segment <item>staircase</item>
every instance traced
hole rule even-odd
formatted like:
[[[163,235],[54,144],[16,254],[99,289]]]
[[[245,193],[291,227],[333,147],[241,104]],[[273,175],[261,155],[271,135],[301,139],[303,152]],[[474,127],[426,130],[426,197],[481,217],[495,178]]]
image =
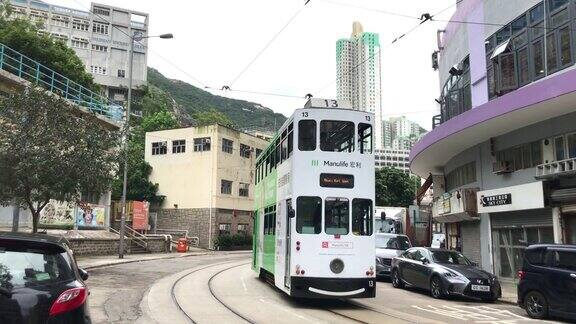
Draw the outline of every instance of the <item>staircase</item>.
[[[141,234],[129,227],[125,225],[125,232],[126,252],[133,254],[137,254],[152,253],[148,248],[148,243],[145,235]],[[109,228],[110,231],[120,235],[119,231],[110,227]]]

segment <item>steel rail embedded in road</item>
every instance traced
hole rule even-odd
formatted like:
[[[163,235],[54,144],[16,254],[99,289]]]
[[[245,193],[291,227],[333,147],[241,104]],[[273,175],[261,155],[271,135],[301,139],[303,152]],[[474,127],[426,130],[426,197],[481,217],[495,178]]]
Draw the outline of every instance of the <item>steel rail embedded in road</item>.
[[[251,263],[252,262],[249,262],[237,265],[222,270],[211,276],[208,282],[209,291],[214,298],[227,309],[233,313],[247,322],[252,324],[256,324],[257,323],[248,318],[243,315],[231,307],[220,299],[214,292],[212,286],[212,280],[219,275],[224,272],[232,269],[235,268],[246,265]]]
[[[196,324],[193,318],[186,312],[178,301],[175,292],[175,288],[181,280],[199,271],[214,267],[232,262],[236,261],[238,260],[229,260],[222,262],[194,269],[194,270],[187,273],[178,278],[171,286],[171,296],[173,301],[177,307],[181,312],[191,323]],[[219,302],[223,304],[227,309],[232,310],[225,305],[217,298],[216,298]],[[248,263],[242,264],[237,266],[246,265]],[[209,286],[211,294],[213,292]],[[227,268],[226,270],[231,268]],[[234,313],[237,315],[239,314]],[[235,267],[230,267],[233,268]]]

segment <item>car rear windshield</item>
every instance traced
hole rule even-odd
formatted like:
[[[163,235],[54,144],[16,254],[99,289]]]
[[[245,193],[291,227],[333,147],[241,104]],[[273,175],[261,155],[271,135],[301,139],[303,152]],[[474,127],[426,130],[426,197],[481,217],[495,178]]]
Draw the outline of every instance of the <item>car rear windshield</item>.
[[[9,290],[16,288],[31,287],[71,280],[75,278],[74,272],[71,266],[68,254],[62,249],[55,246],[42,246],[37,244],[26,246],[26,243],[0,240],[0,287]]]
[[[411,246],[408,238],[404,236],[385,236],[377,235],[375,239],[377,248],[389,249],[400,250],[408,250]]]
[[[455,251],[433,251],[432,254],[433,258],[436,263],[445,264],[454,264],[467,265],[471,265],[471,262],[464,256],[460,253]]]

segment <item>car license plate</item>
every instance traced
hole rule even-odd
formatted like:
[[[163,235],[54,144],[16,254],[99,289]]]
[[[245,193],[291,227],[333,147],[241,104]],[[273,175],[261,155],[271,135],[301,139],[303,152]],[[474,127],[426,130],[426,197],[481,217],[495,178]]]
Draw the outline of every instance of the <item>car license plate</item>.
[[[471,289],[474,291],[489,292],[490,290],[490,286],[478,285],[472,285]]]

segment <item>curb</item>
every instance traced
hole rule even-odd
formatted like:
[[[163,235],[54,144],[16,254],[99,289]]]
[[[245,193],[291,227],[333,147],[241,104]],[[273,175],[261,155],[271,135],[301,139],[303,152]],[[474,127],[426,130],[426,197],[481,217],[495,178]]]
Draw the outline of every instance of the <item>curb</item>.
[[[105,263],[96,265],[81,267],[83,266],[77,265],[81,268],[85,270],[89,270],[101,268],[118,265],[125,264],[140,262],[152,261],[166,259],[173,259],[190,257],[195,256],[200,256],[213,254],[217,251],[208,251],[206,252],[194,252],[187,254],[180,254],[176,253],[175,255],[160,256],[151,258],[141,259],[131,259],[119,261]],[[230,251],[227,253],[222,254],[247,254],[253,251]]]

